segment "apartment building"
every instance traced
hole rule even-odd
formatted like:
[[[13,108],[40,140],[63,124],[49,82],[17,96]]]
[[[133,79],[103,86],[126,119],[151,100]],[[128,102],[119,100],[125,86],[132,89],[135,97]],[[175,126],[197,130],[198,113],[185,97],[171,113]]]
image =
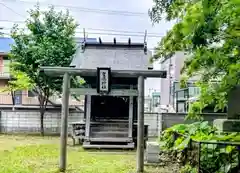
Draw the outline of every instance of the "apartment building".
[[[161,68],[162,70],[166,70],[168,75],[166,79],[161,79],[161,105],[163,105],[167,107],[172,108],[171,110],[175,112],[186,112],[186,99],[191,98],[189,97],[194,97],[200,94],[200,92],[199,88],[194,85],[194,82],[198,79],[196,78],[192,78],[192,79],[188,81],[188,88],[183,90],[180,89],[180,80],[181,76],[180,72],[182,67],[183,67],[186,56],[183,52],[176,52],[172,57],[166,60],[161,62]]]
[[[13,97],[12,93],[8,92],[4,92],[3,89],[7,86],[9,79],[10,81],[10,76],[9,67],[10,61],[8,58],[8,53],[10,52],[11,46],[14,42],[13,39],[6,37],[0,37],[0,107],[12,106],[13,104]],[[25,90],[27,91],[16,91],[14,95],[15,105],[22,106],[29,106],[27,107],[35,106],[39,106],[39,103],[37,95],[34,92]],[[61,104],[61,100],[62,99],[57,96],[51,96],[49,99],[49,106],[58,106]],[[83,105],[85,101],[79,101],[71,97],[69,101],[71,106],[72,105]],[[90,38],[86,40],[90,42],[97,41],[95,38]],[[82,39],[84,38],[76,38],[76,42],[79,43],[84,40]]]

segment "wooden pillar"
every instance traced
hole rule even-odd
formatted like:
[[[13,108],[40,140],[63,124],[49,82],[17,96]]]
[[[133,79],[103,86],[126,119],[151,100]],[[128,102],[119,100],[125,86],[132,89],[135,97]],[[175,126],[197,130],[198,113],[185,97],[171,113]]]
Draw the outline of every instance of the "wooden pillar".
[[[129,99],[129,122],[128,137],[131,138],[132,138],[133,126],[133,96],[130,96]]]
[[[61,119],[61,123],[60,146],[60,170],[61,172],[65,172],[66,170],[67,152],[67,145],[68,127],[68,123],[69,105],[69,99],[70,77],[68,73],[65,73],[63,79],[62,96],[62,108]]]
[[[89,140],[90,132],[91,115],[91,95],[87,95],[87,101],[86,105],[87,103],[86,112],[86,124],[85,135],[85,139],[88,141]]]
[[[137,135],[137,171],[138,173],[142,173],[144,170],[144,78],[143,76],[139,76],[138,79],[138,125],[137,130],[138,128]]]

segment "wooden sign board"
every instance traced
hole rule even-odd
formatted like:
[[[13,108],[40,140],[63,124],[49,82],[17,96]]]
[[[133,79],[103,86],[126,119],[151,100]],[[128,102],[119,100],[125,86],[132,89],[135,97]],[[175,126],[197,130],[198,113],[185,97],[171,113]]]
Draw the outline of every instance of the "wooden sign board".
[[[111,90],[111,69],[109,68],[97,68],[97,92],[100,94],[108,94]]]

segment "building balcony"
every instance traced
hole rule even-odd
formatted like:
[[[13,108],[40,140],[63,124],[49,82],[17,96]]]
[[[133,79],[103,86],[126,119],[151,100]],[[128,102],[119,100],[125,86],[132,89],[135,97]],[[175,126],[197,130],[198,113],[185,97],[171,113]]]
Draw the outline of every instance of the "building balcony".
[[[19,95],[16,95],[15,98],[15,105],[39,105],[38,97],[37,96],[33,97],[28,97],[27,95],[23,94]],[[0,105],[13,105],[12,99],[12,95],[9,93],[0,93]],[[77,106],[82,105],[84,104],[84,100],[82,101],[78,101],[71,98],[69,100],[69,105],[72,106]],[[56,96],[52,96],[50,99],[50,100],[53,104],[60,105],[61,103],[61,98],[60,98]],[[48,105],[53,105],[50,103],[48,103]]]
[[[2,94],[1,92],[0,97],[0,105],[12,105],[12,98],[11,94],[6,94],[8,93],[4,94],[6,93]]]
[[[10,79],[10,73],[8,72],[0,72],[0,79]]]

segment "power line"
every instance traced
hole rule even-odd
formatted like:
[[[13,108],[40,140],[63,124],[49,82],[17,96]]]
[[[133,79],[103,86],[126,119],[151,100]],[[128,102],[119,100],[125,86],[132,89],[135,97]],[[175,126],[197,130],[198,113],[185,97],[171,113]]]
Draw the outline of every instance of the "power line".
[[[139,32],[125,31],[110,30],[100,29],[86,28],[84,29],[94,30],[101,31],[116,32],[132,33],[136,33],[141,34],[144,32]],[[10,10],[14,13],[24,18],[26,18],[25,16],[21,14],[16,12],[16,11],[11,8],[7,6],[3,3],[0,3],[1,4],[5,7]],[[26,22],[24,21],[16,21],[4,20],[0,20],[0,21],[7,22],[22,23]],[[148,33],[151,34],[157,35],[157,33]]]
[[[86,34],[100,35],[107,36],[119,36],[134,37],[140,37],[144,38],[144,34],[140,35],[142,34],[131,34],[117,33],[108,33],[94,32],[86,32]],[[159,35],[149,35],[146,37],[153,38],[160,38],[164,36]],[[78,34],[83,34],[83,32],[75,32]]]
[[[139,32],[127,31],[111,30],[102,29],[86,28],[84,29],[86,29],[98,31],[102,31],[113,32],[119,32],[137,34],[143,34],[143,32]],[[16,14],[24,18],[26,17],[18,13],[14,10],[11,8],[7,6],[3,3],[0,3],[1,4],[5,7],[7,8]],[[24,21],[16,21],[4,20],[0,20],[0,21],[7,22],[22,23],[26,22]],[[149,33],[149,35],[155,35],[150,37],[162,37],[162,35],[156,36],[159,34],[157,33]],[[30,3],[32,3],[31,1]]]
[[[0,34],[3,34],[8,36],[8,37],[12,35],[8,34],[10,33],[0,32]],[[148,48],[148,50],[155,50],[155,48]],[[127,36],[129,35],[120,34],[123,36]],[[110,34],[104,34],[107,35],[112,35]]]
[[[21,14],[17,12],[3,3],[1,1],[0,4],[12,12],[20,16],[25,18],[26,17]]]
[[[25,21],[13,21],[5,19],[1,19],[0,21],[2,22],[6,22],[19,23],[25,23]]]
[[[134,31],[120,30],[109,29],[95,28],[84,28],[87,30],[99,31],[114,32],[128,33],[137,34],[145,34],[144,30],[143,32],[139,31]],[[148,35],[161,35],[161,36],[164,34],[156,33],[148,33]]]
[[[0,4],[2,5],[9,10],[18,15],[24,18],[25,18],[25,16],[17,12],[3,3],[1,1]]]
[[[129,36],[140,37],[144,37],[144,32],[140,32],[126,31],[114,30],[98,29],[89,28],[85,28],[85,30],[87,29],[95,31],[103,31],[108,32],[106,31],[114,32],[116,33],[112,33],[96,32],[88,32],[86,31],[87,34],[105,35],[109,35],[124,36]],[[154,38],[162,37],[164,36],[157,33],[150,33],[146,36],[152,38]],[[3,28],[5,27],[1,28],[4,30],[9,30],[13,28]],[[78,33],[82,33],[84,32],[78,31],[75,32]],[[23,29],[25,28],[21,28],[19,29]]]
[[[69,9],[73,9],[80,10],[77,12],[82,12],[95,13],[99,13],[109,15],[114,15],[131,16],[141,16],[141,17],[149,15],[147,13],[139,12],[134,12],[119,10],[112,10],[102,9],[90,8],[78,6],[61,5],[55,4],[43,3],[38,2],[39,6],[40,5],[48,6],[61,7]],[[29,2],[23,1],[21,1],[17,3],[37,4],[36,2],[32,2],[28,1]]]
[[[112,14],[127,15],[131,14],[132,15],[143,15],[146,13],[135,12],[123,11],[105,10],[97,9],[93,9],[82,7],[66,6],[50,4],[46,4],[60,7],[65,7],[69,8],[80,9],[83,11],[89,10],[86,12],[94,12]],[[131,37],[131,36],[138,37],[144,37],[144,35],[141,35],[142,32],[123,31],[115,30],[97,29],[92,28],[88,28],[88,29],[98,31],[118,32],[123,32],[124,34],[120,33],[108,33],[88,32],[88,34],[108,35],[126,36]],[[2,5],[14,13],[24,18],[26,17],[22,15],[17,12],[3,3],[0,3]],[[156,33],[149,33],[148,38],[152,37],[154,38],[163,37],[163,35],[159,35]],[[14,21],[4,20],[0,20],[1,21],[8,22],[12,22]],[[16,24],[16,22],[20,23],[24,23],[24,21],[15,21]],[[83,33],[81,32],[75,32],[78,33]],[[34,2],[30,2],[28,3],[32,3]],[[125,33],[130,33],[128,34]],[[94,11],[91,11],[92,10]],[[133,34],[134,33],[136,34]]]

